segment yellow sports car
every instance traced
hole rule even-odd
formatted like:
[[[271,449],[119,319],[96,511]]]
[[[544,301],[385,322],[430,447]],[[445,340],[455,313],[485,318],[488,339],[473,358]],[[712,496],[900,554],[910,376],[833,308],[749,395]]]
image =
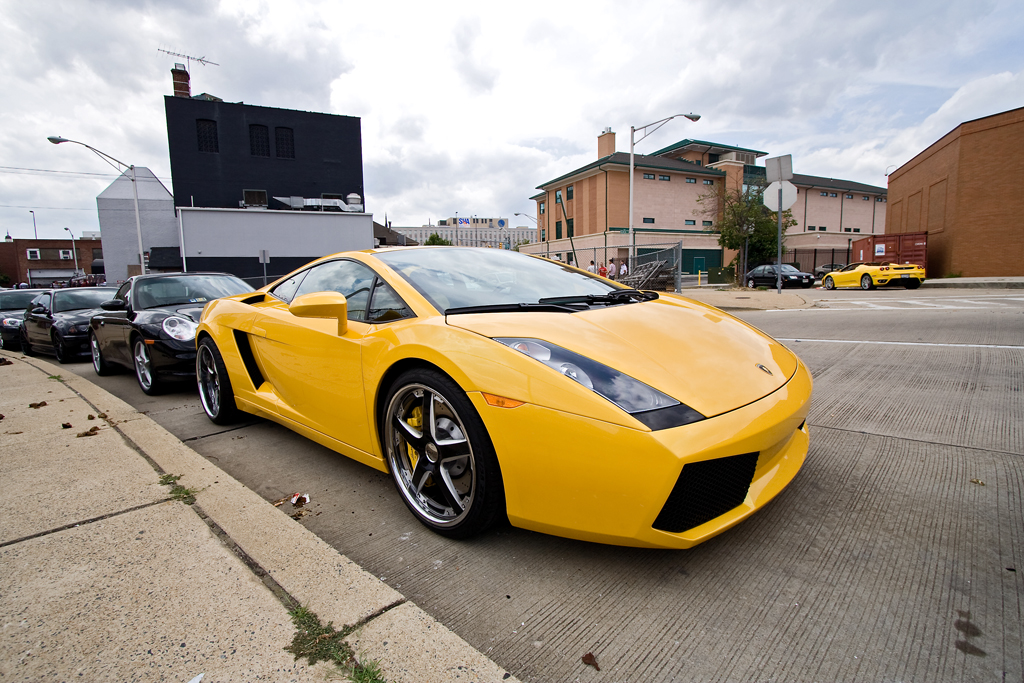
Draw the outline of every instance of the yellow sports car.
[[[910,264],[896,264],[885,262],[863,262],[850,264],[837,271],[833,271],[824,277],[822,284],[827,291],[840,287],[859,287],[865,290],[871,290],[878,286],[902,286],[908,289],[917,289],[925,279],[925,269],[921,266]]]
[[[640,547],[686,548],[719,534],[765,505],[795,477],[808,451],[807,413],[813,384],[806,366],[782,344],[719,310],[675,295],[638,291],[557,262],[504,250],[452,247],[417,247],[337,254],[318,260],[258,291],[219,299],[205,307],[197,335],[197,376],[203,409],[216,424],[230,422],[240,410],[274,420],[317,442],[391,475],[404,502],[424,525],[445,536],[463,538],[477,534],[505,515],[514,526],[576,539]]]

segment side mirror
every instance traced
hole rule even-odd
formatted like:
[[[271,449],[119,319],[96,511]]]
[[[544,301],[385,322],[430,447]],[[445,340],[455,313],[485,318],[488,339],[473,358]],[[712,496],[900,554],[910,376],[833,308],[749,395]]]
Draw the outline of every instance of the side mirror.
[[[31,314],[42,314],[46,313],[46,308],[41,305],[37,305],[31,308]]]
[[[319,318],[338,319],[338,335],[343,336],[347,330],[347,301],[344,295],[337,292],[316,292],[302,295],[295,298],[289,306],[289,312],[296,317],[307,318]]]
[[[100,307],[104,310],[111,311],[117,311],[126,309],[126,305],[125,301],[118,299],[113,299],[101,303]]]

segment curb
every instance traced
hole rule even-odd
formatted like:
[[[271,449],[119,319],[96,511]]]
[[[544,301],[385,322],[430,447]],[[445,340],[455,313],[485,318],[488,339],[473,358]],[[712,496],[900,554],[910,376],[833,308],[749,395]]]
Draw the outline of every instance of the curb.
[[[294,520],[203,457],[140,412],[86,379],[73,373],[60,381],[107,418],[108,422],[125,442],[159,472],[181,474],[180,484],[199,491],[191,508],[229,550],[239,557],[277,599],[307,607],[324,621],[356,629],[347,639],[361,659],[378,661],[385,678],[391,683],[519,681],[391,587],[364,570]],[[54,365],[5,350],[0,355],[31,365],[49,376]]]

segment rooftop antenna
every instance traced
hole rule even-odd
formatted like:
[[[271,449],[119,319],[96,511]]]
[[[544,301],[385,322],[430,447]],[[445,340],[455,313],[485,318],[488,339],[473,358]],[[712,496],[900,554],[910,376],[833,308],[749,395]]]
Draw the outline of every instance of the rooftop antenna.
[[[210,65],[219,66],[219,64],[208,60],[204,57],[195,57],[158,48],[159,51],[169,55],[182,58],[186,60],[186,65],[190,67],[190,62],[194,61],[204,66],[208,64]],[[189,67],[187,71],[191,71]]]

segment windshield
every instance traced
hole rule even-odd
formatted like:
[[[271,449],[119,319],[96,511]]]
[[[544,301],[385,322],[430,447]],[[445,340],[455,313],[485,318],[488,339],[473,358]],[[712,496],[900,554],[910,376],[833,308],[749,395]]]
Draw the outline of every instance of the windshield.
[[[99,308],[100,304],[113,298],[116,288],[82,288],[80,289],[58,291],[54,293],[53,312],[62,312],[75,310]]]
[[[374,254],[377,258],[401,274],[440,311],[456,308],[502,304],[537,303],[542,299],[554,297],[596,295],[601,297],[620,288],[597,276],[546,260],[506,250],[458,247],[444,248],[422,247]]]
[[[6,310],[27,309],[29,304],[35,297],[39,295],[40,291],[12,291],[10,292],[0,292],[0,310]]]
[[[791,265],[787,264],[782,264],[782,272],[790,274],[802,272],[796,268]]]
[[[227,275],[178,275],[174,276],[141,279],[136,282],[133,302],[135,310],[192,303],[202,306],[209,301],[225,296],[254,291],[247,283],[233,276]]]

